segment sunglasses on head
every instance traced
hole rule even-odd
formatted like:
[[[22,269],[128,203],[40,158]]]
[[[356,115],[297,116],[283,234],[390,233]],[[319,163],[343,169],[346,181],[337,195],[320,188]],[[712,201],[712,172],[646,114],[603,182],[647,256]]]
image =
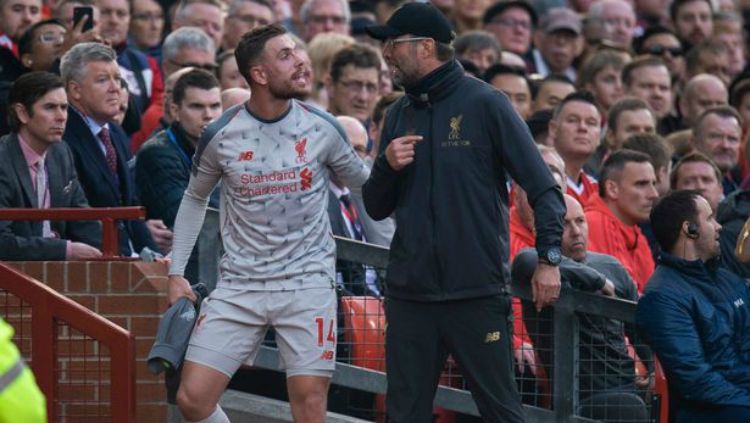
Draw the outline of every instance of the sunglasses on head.
[[[665,52],[669,52],[671,56],[676,57],[682,55],[683,51],[682,47],[670,47],[655,45],[646,49],[645,53],[658,56],[662,56]]]

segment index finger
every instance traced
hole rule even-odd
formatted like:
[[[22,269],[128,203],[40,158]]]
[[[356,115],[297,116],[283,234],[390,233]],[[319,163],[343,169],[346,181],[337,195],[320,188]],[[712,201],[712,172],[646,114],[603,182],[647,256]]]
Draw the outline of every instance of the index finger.
[[[400,141],[405,144],[413,144],[418,142],[422,140],[424,136],[418,135],[407,135],[399,138]]]
[[[82,31],[83,27],[86,23],[88,21],[89,17],[88,15],[83,15],[83,18],[81,19],[74,25],[73,30],[74,31],[79,33],[83,33],[85,31]]]

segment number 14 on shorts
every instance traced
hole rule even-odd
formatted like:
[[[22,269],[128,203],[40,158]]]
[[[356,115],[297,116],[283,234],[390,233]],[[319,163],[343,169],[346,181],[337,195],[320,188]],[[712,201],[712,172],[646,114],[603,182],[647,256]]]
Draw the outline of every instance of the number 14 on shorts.
[[[325,318],[321,317],[316,317],[315,320],[317,327],[317,338],[318,346],[324,346],[324,340]],[[335,344],[336,340],[335,327],[335,319],[329,319],[328,323],[327,337],[326,335],[325,340],[331,343]]]

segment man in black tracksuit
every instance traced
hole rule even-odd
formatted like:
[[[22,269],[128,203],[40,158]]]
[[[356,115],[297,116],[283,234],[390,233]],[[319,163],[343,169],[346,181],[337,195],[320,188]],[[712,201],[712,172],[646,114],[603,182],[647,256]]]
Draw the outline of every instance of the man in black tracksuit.
[[[392,244],[386,282],[386,315],[389,321],[386,335],[388,388],[386,409],[391,422],[419,423],[432,421],[432,401],[439,376],[448,353],[452,353],[464,373],[485,422],[518,422],[524,420],[512,368],[508,254],[508,222],[506,172],[525,189],[535,210],[536,244],[541,262],[531,281],[538,308],[550,304],[559,295],[560,277],[558,268],[565,207],[561,192],[539,154],[526,127],[503,94],[477,79],[467,77],[454,58],[450,44],[454,35],[446,18],[433,6],[423,3],[409,3],[398,9],[385,25],[367,28],[371,36],[385,41],[382,54],[393,72],[394,80],[406,89],[407,95],[390,107],[384,124],[381,152],[363,189],[366,211],[377,220],[395,213],[397,228]]]

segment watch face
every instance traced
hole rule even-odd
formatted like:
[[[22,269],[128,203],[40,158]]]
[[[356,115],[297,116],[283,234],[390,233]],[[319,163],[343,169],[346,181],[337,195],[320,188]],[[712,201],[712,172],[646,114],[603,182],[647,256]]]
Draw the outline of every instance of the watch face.
[[[551,264],[559,264],[562,258],[560,251],[556,249],[552,249],[547,252],[547,258]]]

